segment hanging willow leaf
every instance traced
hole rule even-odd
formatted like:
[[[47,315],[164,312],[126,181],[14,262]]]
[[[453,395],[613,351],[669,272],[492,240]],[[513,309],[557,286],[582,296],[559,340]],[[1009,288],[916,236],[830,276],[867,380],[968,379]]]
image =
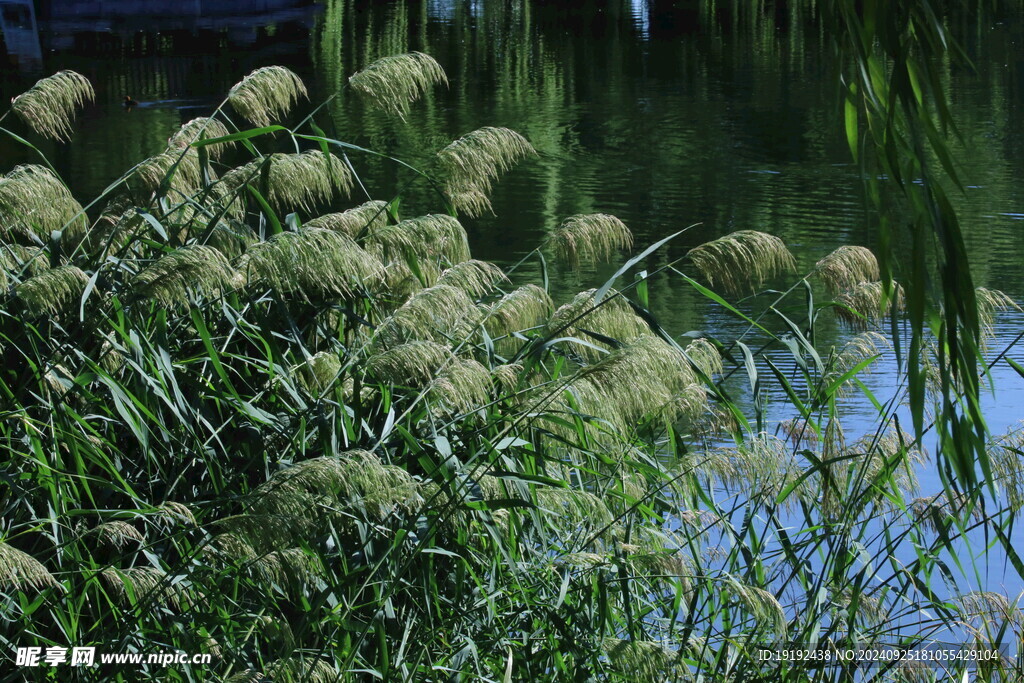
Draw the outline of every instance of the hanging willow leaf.
[[[349,82],[353,89],[378,107],[403,119],[408,112],[409,105],[420,98],[434,84],[448,84],[447,76],[441,66],[430,56],[420,52],[413,52],[381,58],[350,77]]]
[[[29,90],[13,99],[11,108],[19,118],[40,135],[51,139],[65,141],[70,139],[72,120],[78,107],[95,98],[93,87],[87,78],[73,71],[65,70],[36,82]]]

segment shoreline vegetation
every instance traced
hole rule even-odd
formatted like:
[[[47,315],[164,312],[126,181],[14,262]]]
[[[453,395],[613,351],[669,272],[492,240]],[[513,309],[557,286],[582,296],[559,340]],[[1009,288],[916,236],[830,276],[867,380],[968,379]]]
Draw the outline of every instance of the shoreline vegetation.
[[[568,297],[472,257],[462,220],[490,211],[489,190],[505,171],[536,153],[527,139],[508,128],[481,127],[439,149],[429,169],[392,159],[405,183],[426,183],[436,191],[436,212],[411,217],[402,213],[402,188],[364,188],[358,157],[376,153],[326,136],[312,112],[295,125],[283,125],[307,96],[303,82],[286,68],[271,65],[244,77],[211,116],[186,123],[162,153],[140,162],[87,207],[80,205],[47,160],[0,171],[0,272],[6,292],[0,318],[0,443],[4,451],[0,572],[7,657],[18,647],[95,647],[106,652],[210,652],[214,663],[200,667],[120,666],[62,671],[83,680],[613,680],[852,680],[859,662],[765,661],[757,652],[788,643],[814,648],[953,640],[968,648],[1021,642],[1024,622],[1015,596],[957,588],[956,547],[980,536],[1022,567],[1007,537],[1020,504],[1024,430],[986,441],[974,474],[972,414],[981,344],[995,314],[1018,305],[1000,292],[973,287],[956,300],[957,316],[933,327],[920,280],[892,281],[892,261],[856,245],[840,247],[802,275],[781,239],[752,229],[724,235],[649,273],[643,261],[686,230],[639,248],[603,286]],[[350,90],[400,120],[427,90],[448,84],[442,65],[423,53],[387,56],[349,78]],[[613,215],[569,215],[527,259],[580,266],[620,260],[634,247],[631,230]],[[648,279],[668,276],[748,324],[737,339],[673,337],[650,314]],[[94,96],[88,80],[67,70],[44,79],[12,102],[11,113],[41,137],[67,139],[77,110]],[[913,340],[896,397],[874,397],[860,378],[900,337],[903,319]],[[857,110],[863,84],[850,90],[847,129],[867,165],[857,125],[891,125],[909,140],[912,125],[892,112]],[[875,432],[847,436],[842,425],[844,395],[861,391],[879,408]],[[972,666],[984,681],[1020,680],[1024,667],[1009,659],[943,663],[958,676]],[[857,333],[841,349],[816,347],[814,325],[832,314]],[[768,382],[784,388],[793,418],[775,429],[757,397]],[[890,661],[876,671],[887,680],[933,680],[943,669]],[[915,466],[942,465],[950,483],[944,493],[917,492]],[[724,379],[745,376],[755,403],[749,412],[728,394]],[[921,447],[926,418],[936,425],[943,453],[930,455]],[[914,412],[913,434],[900,427],[895,410],[905,400]],[[788,348],[793,367],[780,368],[764,351]],[[806,302],[796,319],[781,312],[793,300]],[[46,678],[45,666],[18,673]]]

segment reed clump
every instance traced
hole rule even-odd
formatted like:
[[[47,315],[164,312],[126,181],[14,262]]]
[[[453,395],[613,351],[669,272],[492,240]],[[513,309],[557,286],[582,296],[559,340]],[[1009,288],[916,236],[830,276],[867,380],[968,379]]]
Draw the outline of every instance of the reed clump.
[[[1019,432],[988,444],[995,497],[917,495],[916,473],[930,457],[864,382],[864,373],[891,349],[880,316],[900,314],[899,295],[886,297],[873,255],[859,247],[838,249],[759,314],[740,311],[686,272],[731,296],[752,292],[795,268],[783,240],[763,232],[738,231],[689,250],[689,262],[567,294],[472,256],[472,218],[488,208],[496,177],[535,152],[526,138],[506,128],[481,128],[441,149],[433,175],[401,165],[442,204],[405,216],[397,187],[372,187],[357,175],[356,150],[317,132],[249,130],[245,145],[231,146],[232,121],[219,110],[174,132],[165,151],[138,164],[96,202],[92,222],[60,177],[41,165],[0,169],[0,444],[6,456],[0,486],[5,513],[0,555],[1,617],[19,645],[63,643],[73,630],[75,646],[145,651],[155,641],[180,651],[216,653],[210,664],[183,664],[182,677],[213,681],[479,678],[489,680],[753,680],[778,675],[746,648],[761,643],[884,636],[903,618],[928,629],[983,626],[1000,618],[1019,631],[1016,607],[996,595],[968,594],[954,606],[931,577],[947,577],[942,551],[971,525],[997,537],[1022,503]],[[384,58],[351,78],[353,88],[399,118],[445,76],[434,59],[415,53]],[[567,216],[529,258],[553,255],[571,267],[611,260],[634,245],[628,226],[607,213]],[[727,325],[684,335],[663,326],[652,311],[650,281],[679,274],[673,285],[693,288],[760,337],[757,345]],[[264,67],[232,87],[227,103],[257,127],[281,120],[307,92],[298,77],[282,67]],[[66,135],[71,113],[92,93],[77,77],[59,74],[14,101],[25,117],[46,97],[58,98],[55,119],[36,117],[41,135]],[[859,390],[879,409],[872,432],[855,433],[842,423],[846,402]],[[866,329],[834,346],[819,345],[821,321],[832,315]],[[994,290],[978,290],[985,330],[1016,302]],[[794,676],[839,681],[811,667],[792,661]],[[130,675],[148,680],[168,673],[146,662]],[[834,296],[823,303],[806,294],[820,280]],[[794,290],[806,317],[788,317]],[[384,199],[350,200],[356,186]]]

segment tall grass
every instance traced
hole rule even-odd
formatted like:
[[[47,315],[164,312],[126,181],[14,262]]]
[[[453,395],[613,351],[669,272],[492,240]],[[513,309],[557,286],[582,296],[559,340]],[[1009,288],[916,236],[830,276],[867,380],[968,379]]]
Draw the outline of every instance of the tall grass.
[[[841,249],[801,275],[781,239],[752,230],[726,235],[624,285],[617,278],[672,238],[646,248],[600,288],[567,297],[473,259],[458,211],[478,213],[494,180],[533,149],[514,131],[486,128],[439,149],[435,175],[395,160],[408,175],[437,189],[438,213],[403,217],[396,188],[366,188],[377,198],[354,198],[361,149],[323,135],[309,118],[293,129],[280,124],[305,88],[280,66],[248,76],[225,100],[261,129],[236,130],[220,108],[203,124],[189,123],[158,162],[142,162],[93,203],[97,217],[86,222],[58,176],[35,166],[8,170],[0,181],[0,232],[6,293],[0,317],[3,528],[0,532],[0,577],[5,655],[18,646],[95,646],[100,652],[208,651],[213,664],[165,669],[153,664],[61,669],[60,678],[111,680],[747,680],[850,680],[852,667],[761,661],[757,650],[785,641],[811,646],[895,638],[908,645],[948,631],[982,644],[1021,638],[1022,621],[1013,597],[959,591],[942,549],[976,529],[1004,537],[1018,498],[1013,434],[993,445],[994,488],[1009,495],[984,500],[915,490],[914,467],[929,457],[880,402],[876,431],[851,435],[842,428],[845,394],[869,391],[860,376],[887,350],[878,326],[900,312],[859,290],[885,291],[865,249]],[[649,313],[648,278],[672,277],[750,325],[751,337],[679,341]],[[633,245],[628,228],[612,215],[568,216],[541,251],[570,262],[613,259]],[[364,71],[352,84],[394,116],[432,84],[445,81],[432,59],[412,54]],[[865,329],[842,348],[820,348],[813,343],[818,320],[839,311]],[[771,384],[788,396],[786,425],[773,428],[760,398]],[[772,300],[735,298],[785,278],[793,285]],[[731,397],[738,375],[756,398],[750,411]],[[1016,663],[993,663],[987,680],[1016,680]],[[51,188],[44,194],[17,191],[26,177]],[[884,676],[921,676],[920,670],[889,664]],[[790,299],[806,302],[798,319],[781,314]],[[19,677],[46,679],[44,667],[17,669]],[[1011,302],[987,292],[992,311]],[[817,299],[820,280],[834,293]]]

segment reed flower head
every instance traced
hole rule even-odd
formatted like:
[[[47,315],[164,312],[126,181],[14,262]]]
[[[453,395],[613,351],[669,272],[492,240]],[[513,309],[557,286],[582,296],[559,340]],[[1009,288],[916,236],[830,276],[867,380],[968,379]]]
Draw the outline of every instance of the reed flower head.
[[[516,332],[543,325],[553,309],[553,303],[547,292],[539,286],[530,284],[513,290],[491,305],[485,312],[484,323],[485,328],[491,337],[498,339],[497,346],[502,352],[513,352],[517,341],[511,336]]]
[[[318,202],[332,199],[337,192],[347,195],[351,191],[353,181],[351,171],[343,161],[333,155],[316,149],[296,154],[274,153],[263,159],[258,159],[224,174],[222,182],[230,191],[237,191],[249,184],[265,195],[274,210],[282,212],[298,208],[310,213]]]
[[[547,237],[546,244],[552,248],[559,257],[575,267],[585,264],[592,264],[610,260],[617,250],[627,250],[632,247],[633,237],[629,229],[617,217],[606,214],[573,215],[567,219]]]
[[[738,231],[691,249],[688,254],[696,267],[712,286],[719,283],[728,294],[737,295],[745,291],[754,291],[770,278],[795,268],[795,260],[781,239],[766,233],[750,230]]]
[[[423,385],[435,378],[442,367],[454,361],[450,347],[431,341],[410,341],[367,357],[366,368],[372,376],[398,385],[415,386]]]
[[[164,307],[173,308],[188,303],[189,292],[202,296],[214,296],[231,284],[235,273],[225,256],[214,247],[201,245],[189,245],[175,250],[160,258],[136,275],[132,281],[132,293],[138,298],[153,298]]]
[[[870,282],[879,280],[879,267],[876,257],[869,249],[859,246],[842,246],[817,262],[815,271],[829,290],[834,294],[851,289],[863,282]]]
[[[997,311],[1014,311],[1021,312],[1022,308],[1010,297],[1001,291],[981,287],[975,289],[977,303],[979,324],[983,342],[994,335],[994,319]]]
[[[386,348],[416,340],[445,342],[451,339],[458,340],[466,337],[478,321],[479,314],[473,302],[463,290],[447,285],[436,285],[417,292],[379,325],[374,337],[374,343]]]
[[[16,296],[22,301],[28,311],[34,315],[50,314],[55,315],[80,299],[89,280],[88,276],[76,266],[67,265],[45,271],[24,281],[15,287]]]
[[[373,230],[367,237],[366,242],[368,246],[377,250],[386,258],[390,260],[412,254],[419,259],[441,260],[450,264],[456,264],[469,259],[470,253],[467,236],[464,228],[456,218],[443,214],[432,214],[404,220],[398,223]]]
[[[836,316],[842,321],[857,329],[866,329],[879,326],[890,309],[901,310],[903,305],[903,294],[901,285],[894,283],[894,289],[887,301],[884,295],[883,283],[878,281],[872,282],[863,282],[837,296],[834,301],[839,305],[835,307]]]
[[[28,554],[0,541],[0,590],[7,591],[25,590],[27,588],[41,589],[60,585],[44,565]]]
[[[56,140],[63,141],[70,139],[72,120],[78,107],[95,98],[93,87],[87,78],[73,71],[64,70],[36,82],[29,90],[13,99],[11,108],[20,119],[41,136]]]
[[[448,79],[442,67],[429,55],[419,52],[412,52],[381,58],[350,77],[349,82],[353,89],[381,109],[398,116],[403,119],[408,112],[409,105],[427,92],[430,87],[436,84],[448,84]]]
[[[191,196],[202,184],[202,175],[197,150],[190,148],[170,149],[145,160],[136,166],[127,180],[127,184],[135,201],[143,206],[159,194],[171,190],[182,196]]]
[[[309,96],[302,81],[295,73],[284,67],[278,66],[267,66],[255,70],[231,88],[228,94],[228,101],[237,112],[256,126],[268,126],[283,118],[300,98]]]
[[[599,305],[595,306],[594,299],[597,289],[592,289],[577,294],[572,301],[559,307],[547,323],[547,333],[565,337],[575,337],[601,348],[608,348],[608,344],[596,337],[588,335],[587,331],[625,343],[644,335],[650,334],[650,328],[642,319],[637,316],[626,300],[613,291],[609,291]],[[582,344],[574,344],[573,349],[583,357],[592,360],[598,358],[603,354],[591,346]]]
[[[449,144],[438,153],[439,164],[446,179],[445,192],[455,209],[471,216],[478,216],[492,208],[488,197],[493,181],[499,174],[508,170],[520,159],[536,154],[534,148],[523,136],[507,128],[485,127],[469,133]]]
[[[11,233],[43,241],[49,240],[52,231],[64,230],[65,236],[78,236],[88,227],[88,220],[83,209],[60,179],[45,167],[36,165],[19,165],[5,176],[0,176],[0,237],[5,238]]]
[[[216,118],[208,117],[199,117],[189,121],[180,128],[168,141],[168,149],[184,149],[201,139],[209,139],[227,136],[230,132],[226,126]],[[219,159],[234,143],[228,142],[209,145],[205,147],[211,159]]]
[[[473,359],[457,358],[443,366],[430,386],[430,398],[442,407],[441,413],[448,415],[471,412],[488,402],[492,385],[491,372],[485,367]]]
[[[305,223],[306,228],[320,228],[343,233],[355,239],[365,232],[371,232],[381,229],[387,225],[388,215],[386,202],[378,200],[373,200],[343,212],[326,214],[310,220]]]
[[[296,294],[304,298],[314,295],[324,297],[344,297],[360,286],[372,284],[381,277],[382,264],[343,233],[320,229],[304,228],[297,232],[283,232],[264,242],[253,245],[239,260],[239,268],[249,282],[262,282],[281,292]]]
[[[463,290],[471,297],[478,298],[492,291],[498,284],[510,282],[500,267],[488,262],[471,259],[457,264],[441,272],[436,284],[443,284],[453,286]]]

